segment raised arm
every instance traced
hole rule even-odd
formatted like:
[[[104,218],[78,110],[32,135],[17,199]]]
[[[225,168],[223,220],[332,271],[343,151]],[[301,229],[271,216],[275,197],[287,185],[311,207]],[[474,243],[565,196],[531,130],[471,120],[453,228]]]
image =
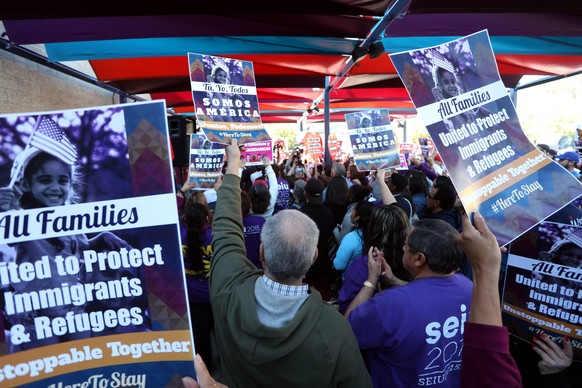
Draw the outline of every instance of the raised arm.
[[[240,181],[238,174],[240,162],[240,153],[236,139],[232,140],[231,144],[226,148],[228,162],[225,174],[217,191],[217,200],[212,224],[213,230],[213,238],[212,242],[213,252],[213,258],[211,262],[210,281],[211,299],[223,290],[228,291],[229,287],[234,284],[236,280],[255,267],[246,257],[241,210]]]
[[[396,203],[396,199],[386,184],[385,179],[386,171],[383,169],[378,169],[376,174],[376,178],[382,199],[383,205],[388,205]]]
[[[498,285],[501,262],[501,252],[495,236],[489,230],[483,217],[478,213],[474,213],[474,227],[471,223],[467,214],[463,215],[463,233],[458,235],[458,239],[472,266],[474,283],[471,308],[469,322],[498,326],[502,326],[499,291]]]
[[[278,194],[278,184],[276,175],[272,167],[271,162],[268,157],[264,156],[262,161],[265,167],[265,171],[269,182],[270,202],[268,207],[265,213],[267,215],[271,215],[273,214]]]
[[[465,213],[463,216],[463,232],[458,235],[458,240],[465,252],[473,268],[473,291],[468,323],[464,326],[461,377],[461,387],[481,386],[486,387],[522,387],[521,376],[516,363],[509,352],[509,338],[507,328],[502,325],[498,284],[501,261],[501,252],[495,237],[488,228],[483,217],[478,213],[474,213],[474,227]]]

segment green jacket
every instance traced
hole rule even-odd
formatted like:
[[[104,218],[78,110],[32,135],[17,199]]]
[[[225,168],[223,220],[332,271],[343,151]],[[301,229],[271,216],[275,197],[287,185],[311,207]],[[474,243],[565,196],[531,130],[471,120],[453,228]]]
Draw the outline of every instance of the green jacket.
[[[262,324],[258,318],[254,292],[255,281],[263,274],[246,258],[240,200],[240,177],[227,173],[219,190],[213,221],[213,256],[210,274],[210,288],[218,350],[220,354],[222,383],[232,388],[269,387],[372,387],[371,379],[362,358],[354,335],[346,319],[334,308],[322,302],[320,294],[311,288],[308,298],[292,321],[283,328],[271,328]]]

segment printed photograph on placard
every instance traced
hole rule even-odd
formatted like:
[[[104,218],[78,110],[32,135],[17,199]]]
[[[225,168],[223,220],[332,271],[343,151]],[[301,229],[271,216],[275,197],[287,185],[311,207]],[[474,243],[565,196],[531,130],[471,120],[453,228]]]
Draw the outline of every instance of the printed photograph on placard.
[[[125,384],[166,386],[178,375],[195,375],[193,369],[194,345],[188,312],[185,278],[181,253],[177,204],[174,188],[165,103],[156,101],[62,111],[0,115],[0,137],[11,140],[0,143],[0,289],[2,304],[0,319],[0,361],[19,373],[4,373],[2,382],[8,386],[100,386],[124,379]],[[146,348],[162,350],[157,354],[145,352]]]
[[[273,161],[273,150],[271,146],[271,141],[263,141],[265,142],[247,143],[245,145],[245,151],[241,152],[241,156],[245,161],[245,166],[263,166],[263,157],[267,157],[271,161]]]
[[[502,246],[508,243],[579,195],[582,183],[537,149],[524,134],[513,103],[500,77],[487,30],[483,30],[439,45],[389,55],[413,102],[419,115],[426,128],[467,212],[479,211],[487,220],[488,225]]]
[[[215,143],[208,140],[204,134],[190,134],[190,153],[189,178],[192,183],[194,188],[203,190],[213,188],[218,178],[220,177],[224,163],[225,155],[225,145],[220,143]]]
[[[395,167],[400,165],[400,159],[398,155],[398,149],[390,122],[389,113],[387,109],[380,109],[351,113],[345,115],[350,140],[354,157],[354,161],[359,171],[373,171],[379,168],[386,168]]]
[[[543,221],[511,243],[509,254],[502,300],[503,322],[512,334],[531,344],[533,337],[543,333],[554,338],[559,342],[564,335],[570,338],[574,351],[574,359],[578,361],[582,360],[582,313],[579,308],[582,295],[582,227],[572,225]]]
[[[189,72],[197,122],[209,140],[215,142],[229,144],[231,138],[237,139],[239,144],[269,140],[271,140],[261,120],[253,67],[252,62],[248,61],[194,53],[188,53]]]

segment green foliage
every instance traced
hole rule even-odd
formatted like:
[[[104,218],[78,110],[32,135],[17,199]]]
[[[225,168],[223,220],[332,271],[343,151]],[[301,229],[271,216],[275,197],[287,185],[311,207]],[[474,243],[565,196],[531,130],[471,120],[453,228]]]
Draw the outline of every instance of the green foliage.
[[[284,126],[286,127],[271,128],[267,128],[269,133],[274,141],[278,139],[283,139],[287,148],[285,151],[288,151],[293,148],[294,145],[297,141],[297,135],[298,131],[291,126]]]
[[[552,81],[517,91],[517,110],[520,123],[526,135],[533,143],[544,143],[550,145],[556,145],[562,136],[574,137],[577,125],[582,124],[582,75]]]

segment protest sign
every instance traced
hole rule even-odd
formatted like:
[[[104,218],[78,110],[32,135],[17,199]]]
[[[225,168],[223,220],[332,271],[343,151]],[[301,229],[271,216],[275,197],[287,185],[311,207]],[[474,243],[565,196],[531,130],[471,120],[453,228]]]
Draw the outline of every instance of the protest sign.
[[[419,138],[419,144],[422,156],[427,157],[431,154],[428,143],[429,138]]]
[[[553,338],[558,343],[564,335],[569,337],[574,351],[574,360],[582,361],[582,313],[579,302],[582,298],[582,227],[579,226],[543,221],[512,242],[509,251],[502,305],[503,321],[511,333],[522,339],[531,343],[532,338],[543,333]]]
[[[408,169],[408,161],[409,157],[414,156],[415,145],[411,143],[399,143],[398,146],[398,151],[400,156],[401,154],[404,158],[404,165],[402,165],[402,161],[403,159],[402,157],[400,158],[401,162],[401,167]]]
[[[0,115],[0,132],[5,140],[0,146],[4,160],[0,173],[0,290],[3,304],[0,325],[0,386],[68,387],[73,386],[128,386],[141,387],[173,385],[185,375],[195,376],[193,368],[194,349],[189,317],[178,225],[178,213],[173,181],[165,102],[155,101],[93,108],[50,112]]]
[[[318,160],[323,157],[323,149],[322,140],[319,134],[311,132],[307,132],[304,137],[303,141],[304,151],[304,157],[309,157],[313,160]]]
[[[211,142],[230,144],[230,138],[237,139],[239,144],[269,140],[271,140],[261,120],[257,95],[253,66],[252,62],[214,56],[192,53],[188,53],[189,72],[197,122]]]
[[[273,161],[273,153],[271,145],[271,141],[262,141],[264,142],[246,143],[245,146],[245,151],[241,153],[241,157],[245,158],[245,166],[263,166],[263,157],[267,157],[271,161]]]
[[[273,148],[273,161],[275,164],[279,164],[284,160],[285,160],[287,156],[286,152],[285,152],[287,148],[285,142],[285,140],[281,139],[276,139],[278,140],[274,141]]]
[[[380,168],[385,168],[396,167],[400,165],[400,159],[398,153],[398,149],[390,123],[389,114],[387,109],[379,109],[346,114],[345,117],[348,128],[348,132],[354,157],[354,161],[359,171],[374,171]]]
[[[211,142],[208,140],[204,134],[190,134],[190,153],[189,178],[196,189],[209,189],[213,188],[222,171],[225,157],[224,144]]]
[[[328,136],[328,148],[331,160],[334,161],[336,160],[341,151],[341,143],[339,142],[335,133],[330,133]]]
[[[501,245],[508,243],[543,219],[555,212],[579,195],[582,184],[563,168],[539,151],[524,134],[520,126],[515,108],[506,89],[501,81],[487,31],[483,31],[437,46],[393,54],[390,57],[434,143],[455,186],[466,211],[471,212],[477,210],[487,219],[488,225]]]

